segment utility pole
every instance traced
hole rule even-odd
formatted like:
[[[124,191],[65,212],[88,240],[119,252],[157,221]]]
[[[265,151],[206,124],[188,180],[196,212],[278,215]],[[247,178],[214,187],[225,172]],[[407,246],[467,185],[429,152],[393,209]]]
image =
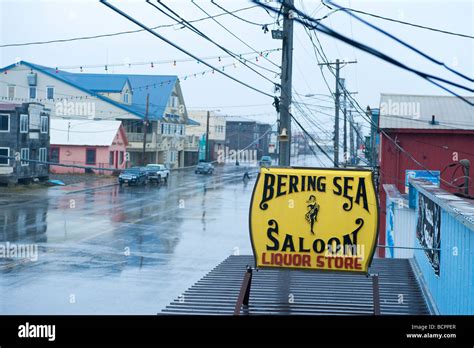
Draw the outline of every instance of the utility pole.
[[[342,92],[343,94],[343,157],[344,165],[348,164],[347,163],[348,158],[347,153],[347,113],[346,104],[347,102],[346,97],[345,80],[346,79],[342,78],[340,80],[341,86],[343,90]]]
[[[287,138],[281,137],[279,143],[279,166],[290,166],[291,123],[290,108],[292,97],[292,66],[293,44],[293,25],[292,12],[288,6],[294,6],[294,0],[283,0],[283,32],[282,55],[281,93],[280,102],[280,115],[279,132],[282,136],[286,130]]]
[[[146,101],[146,106],[145,117],[143,125],[144,125],[143,135],[143,139],[142,158],[142,165],[145,166],[145,158],[146,142],[148,123],[149,102],[149,94],[147,94]]]
[[[208,109],[207,113],[206,130],[206,137],[205,150],[206,150],[205,154],[205,158],[206,162],[209,162],[210,160],[209,141],[209,130],[210,124],[209,126],[210,120],[210,112]]]
[[[350,146],[349,144],[351,162],[352,162],[355,156],[354,155],[354,131],[353,127],[354,127],[353,123],[352,110],[349,110],[349,117],[350,129],[349,138]],[[354,163],[350,163],[352,164]]]
[[[339,121],[340,99],[340,87],[343,87],[343,92],[346,89],[341,85],[340,72],[341,64],[343,64],[342,67],[347,64],[356,63],[358,61],[341,61],[337,58],[335,62],[321,63],[317,65],[329,65],[327,66],[335,65],[336,90],[335,91],[335,118],[334,141],[334,163],[335,167],[339,167]]]
[[[340,81],[340,62],[338,58],[336,61],[336,79],[335,102],[335,123],[334,146],[334,161],[335,167],[339,167],[339,123],[340,93],[339,89]]]

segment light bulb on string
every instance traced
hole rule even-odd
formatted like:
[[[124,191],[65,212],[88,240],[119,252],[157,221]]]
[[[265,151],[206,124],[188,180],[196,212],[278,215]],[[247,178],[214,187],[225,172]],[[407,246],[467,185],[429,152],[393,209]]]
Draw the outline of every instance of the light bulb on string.
[[[176,66],[176,60],[174,60],[173,65],[174,66]]]
[[[151,62],[151,68],[155,67],[154,66],[153,62]]]

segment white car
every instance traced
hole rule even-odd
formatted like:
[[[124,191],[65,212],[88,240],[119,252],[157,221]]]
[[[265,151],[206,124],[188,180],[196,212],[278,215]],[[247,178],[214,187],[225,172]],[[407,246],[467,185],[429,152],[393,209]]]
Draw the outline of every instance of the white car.
[[[148,180],[152,181],[163,182],[161,181],[167,182],[168,178],[169,178],[170,172],[168,168],[164,165],[162,164],[147,164],[146,168],[148,175]]]

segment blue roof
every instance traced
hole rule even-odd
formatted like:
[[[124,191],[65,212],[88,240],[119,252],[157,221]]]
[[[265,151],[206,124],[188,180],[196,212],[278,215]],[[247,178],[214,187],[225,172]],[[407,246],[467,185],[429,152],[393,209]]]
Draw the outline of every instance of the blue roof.
[[[128,80],[127,78],[121,75],[109,74],[84,74],[80,73],[78,74],[66,73],[63,77],[74,83],[92,91],[99,92],[121,92],[125,84]]]
[[[70,73],[52,68],[31,63],[22,60],[19,64],[23,64],[33,69],[44,73],[52,77],[60,80],[83,91],[139,117],[144,118],[146,109],[146,97],[149,93],[149,109],[148,118],[151,120],[161,120],[178,77],[174,75],[140,75],[118,74],[96,74]],[[119,103],[99,94],[99,92],[121,92],[127,80],[130,85],[132,90],[132,104],[130,105]],[[13,64],[0,69],[0,72],[14,68],[18,64]],[[196,122],[189,119],[188,124],[192,124],[192,122]]]
[[[199,126],[200,124],[200,123],[196,121],[189,118],[188,117],[188,121],[187,124],[190,125]]]

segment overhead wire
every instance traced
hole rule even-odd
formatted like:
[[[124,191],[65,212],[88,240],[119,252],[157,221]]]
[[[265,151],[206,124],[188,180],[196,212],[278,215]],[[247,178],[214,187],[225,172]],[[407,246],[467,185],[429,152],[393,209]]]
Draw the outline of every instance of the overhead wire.
[[[256,53],[258,53],[258,51],[227,28],[214,18],[212,18],[213,21],[221,27],[227,32],[231,35],[250,49],[254,51]],[[209,16],[211,15],[206,11],[193,0],[191,0],[192,3],[204,13]],[[280,69],[282,68],[280,66],[269,59],[265,57],[262,57],[271,64]]]
[[[205,65],[219,73],[227,77],[235,82],[240,84],[256,92],[266,96],[274,100],[274,96],[257,88],[230,75],[218,69],[214,66],[200,59],[195,55],[183,48],[161,35],[157,33],[153,30],[127,14],[121,10],[107,2],[106,0],[100,0],[100,2],[114,11],[127,19],[132,22],[141,27],[156,37],[184,53],[203,63]]]
[[[437,28],[422,25],[405,21],[400,20],[379,15],[356,9],[349,7],[345,7],[346,10],[357,13],[369,16],[380,19],[397,23],[428,30],[445,34],[462,37],[472,39],[474,39],[474,36],[461,33],[457,33],[452,31],[444,30]],[[333,9],[323,2],[322,0],[322,4],[323,4],[330,9]]]
[[[443,62],[439,60],[432,57],[421,50],[406,42],[400,39],[394,35],[369,22],[347,10],[346,8],[337,4],[330,0],[326,0],[332,5],[335,6],[340,10],[364,24],[375,30],[380,33],[392,39],[403,46],[427,59],[432,62],[440,66],[462,78],[474,83],[474,79],[469,77],[462,73],[448,66]]]
[[[63,39],[58,39],[42,41],[37,41],[22,43],[13,43],[0,45],[0,48],[15,47],[27,46],[34,45],[40,45],[56,43],[62,43],[75,41],[96,39],[100,38],[117,36],[136,33],[143,32],[146,30],[144,29],[134,30],[124,31],[112,33],[78,37]],[[179,24],[165,24],[152,27],[150,28],[154,30],[156,29],[174,27]],[[258,5],[251,6],[231,11],[232,13],[236,13],[259,7]],[[206,16],[201,18],[190,20],[191,23],[195,23],[210,19],[210,16]],[[224,12],[219,14],[212,16],[216,18],[227,15],[229,14]]]
[[[221,45],[190,23],[177,13],[165,4],[158,0],[158,4],[159,4],[165,8],[178,18],[178,20],[154,4],[150,0],[146,0],[147,3],[171,19],[181,23],[187,28],[196,34],[210,42],[225,52],[241,62],[245,66],[249,69],[274,85],[276,83],[270,79],[266,76],[261,73],[248,65],[246,60],[244,60],[235,53]],[[277,72],[270,70],[273,73],[278,74]],[[262,68],[258,64],[257,67]]]
[[[455,82],[430,74],[418,70],[410,67],[383,53],[373,48],[340,34],[297,9],[293,6],[289,5],[288,7],[300,16],[306,19],[308,21],[316,24],[310,24],[295,16],[293,20],[303,25],[309,26],[312,29],[317,30],[368,53],[402,69],[410,72],[421,77],[431,83],[462,100],[472,106],[474,106],[474,104],[461,96],[457,93],[439,83],[441,82],[462,89],[472,92],[474,92],[474,89],[465,86]],[[272,11],[278,11],[274,8],[257,0],[251,0],[254,2]]]

